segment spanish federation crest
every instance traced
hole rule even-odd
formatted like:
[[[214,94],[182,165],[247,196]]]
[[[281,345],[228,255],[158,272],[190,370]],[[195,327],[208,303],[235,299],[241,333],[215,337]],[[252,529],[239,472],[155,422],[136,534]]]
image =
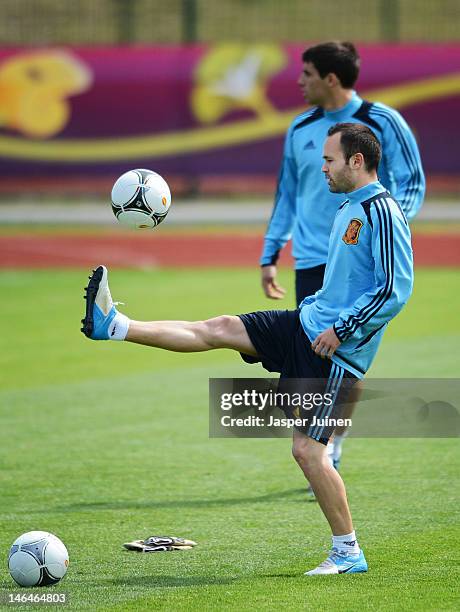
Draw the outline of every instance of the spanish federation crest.
[[[349,223],[347,228],[342,238],[346,245],[354,245],[358,244],[358,240],[360,231],[363,226],[363,222],[359,219],[353,218]]]

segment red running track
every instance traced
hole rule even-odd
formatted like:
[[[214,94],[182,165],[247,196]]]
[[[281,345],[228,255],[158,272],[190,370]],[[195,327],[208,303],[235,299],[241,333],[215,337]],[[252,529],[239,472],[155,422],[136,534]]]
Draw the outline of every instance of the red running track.
[[[0,236],[0,268],[41,268],[90,267],[102,263],[112,267],[180,267],[257,266],[262,244],[262,237],[251,235],[222,235],[200,234],[170,235],[153,233],[138,235],[60,235],[24,234],[12,236]],[[460,267],[460,234],[418,234],[413,237],[415,260],[416,266]],[[280,262],[281,265],[292,265],[289,249],[284,249]]]

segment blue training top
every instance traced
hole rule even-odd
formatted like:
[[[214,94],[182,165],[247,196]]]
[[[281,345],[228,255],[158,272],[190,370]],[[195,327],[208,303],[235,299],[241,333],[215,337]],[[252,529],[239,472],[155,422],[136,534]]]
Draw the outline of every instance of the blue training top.
[[[425,191],[425,179],[416,142],[407,124],[398,112],[383,104],[364,101],[355,92],[350,102],[339,110],[327,111],[319,107],[311,109],[295,118],[287,132],[274,207],[265,237],[263,252],[260,263],[266,265],[276,263],[280,251],[292,236],[292,252],[297,270],[326,264],[329,236],[336,212],[343,199],[343,195],[330,192],[321,170],[323,162],[323,145],[327,137],[327,131],[333,125],[340,122],[354,122],[366,124],[375,132],[382,145],[382,159],[378,173],[380,181],[394,196],[401,206],[407,218],[411,220],[421,207]]]
[[[306,297],[300,305],[300,317],[303,328],[312,343],[318,334],[333,326],[341,344],[331,360],[361,378],[369,368],[374,358],[387,324],[402,308],[411,295],[413,283],[413,262],[410,232],[407,221],[399,205],[379,182],[374,182],[347,194],[348,198],[339,209],[334,220],[329,242],[329,252],[323,287],[315,295]]]

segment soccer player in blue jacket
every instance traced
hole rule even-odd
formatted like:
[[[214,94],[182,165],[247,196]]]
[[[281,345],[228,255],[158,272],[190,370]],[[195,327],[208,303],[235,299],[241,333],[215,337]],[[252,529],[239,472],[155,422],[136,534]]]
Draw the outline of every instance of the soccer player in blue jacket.
[[[281,386],[291,379],[301,379],[306,386],[313,379],[323,392],[332,395],[333,401],[320,404],[309,411],[307,422],[293,431],[293,454],[305,476],[313,486],[320,506],[332,530],[332,549],[327,559],[306,575],[367,572],[368,566],[355,534],[342,477],[326,458],[326,447],[331,431],[326,422],[339,404],[343,403],[350,388],[370,367],[388,322],[401,310],[411,294],[413,282],[413,268],[410,232],[406,218],[399,205],[378,180],[377,169],[381,155],[380,143],[370,128],[361,124],[343,123],[330,128],[324,148],[322,169],[331,192],[348,195],[336,213],[330,237],[325,279],[322,289],[305,299],[297,310],[255,312],[238,316],[226,315],[203,321],[133,321],[116,310],[108,287],[106,267],[101,266],[94,271],[86,290],[86,311],[81,332],[93,340],[122,340],[178,352],[192,352],[226,348],[240,352],[247,363],[261,362],[267,370],[279,372]]]
[[[267,228],[261,260],[262,284],[266,296],[273,299],[281,299],[286,291],[278,284],[276,263],[281,250],[292,237],[292,252],[295,262],[296,304],[322,287],[330,232],[341,198],[339,194],[329,191],[326,184],[318,179],[322,163],[322,145],[329,128],[337,122],[358,122],[370,126],[379,138],[383,151],[378,170],[379,180],[396,198],[409,221],[416,215],[422,204],[425,191],[425,179],[416,142],[406,122],[397,111],[381,103],[371,103],[361,99],[353,89],[359,75],[360,59],[352,43],[326,42],[309,48],[302,54],[303,66],[298,82],[305,101],[313,107],[295,118],[287,132],[273,212]],[[338,468],[342,452],[342,445],[346,428],[336,429],[333,443],[329,449],[334,465]],[[346,416],[351,416],[351,405]]]

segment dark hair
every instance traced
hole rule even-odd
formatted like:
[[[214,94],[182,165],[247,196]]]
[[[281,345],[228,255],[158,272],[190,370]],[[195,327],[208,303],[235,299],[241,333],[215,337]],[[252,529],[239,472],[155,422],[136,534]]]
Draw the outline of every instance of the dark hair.
[[[337,133],[341,134],[340,143],[346,162],[348,162],[351,157],[357,153],[363,154],[365,167],[367,171],[377,170],[381,157],[381,145],[374,132],[367,126],[363,124],[353,123],[338,123],[328,129],[328,137]]]
[[[303,62],[308,62],[313,64],[322,78],[331,73],[335,74],[344,88],[351,89],[355,83],[359,75],[360,59],[355,46],[350,42],[325,42],[309,48],[305,50],[302,56]]]

